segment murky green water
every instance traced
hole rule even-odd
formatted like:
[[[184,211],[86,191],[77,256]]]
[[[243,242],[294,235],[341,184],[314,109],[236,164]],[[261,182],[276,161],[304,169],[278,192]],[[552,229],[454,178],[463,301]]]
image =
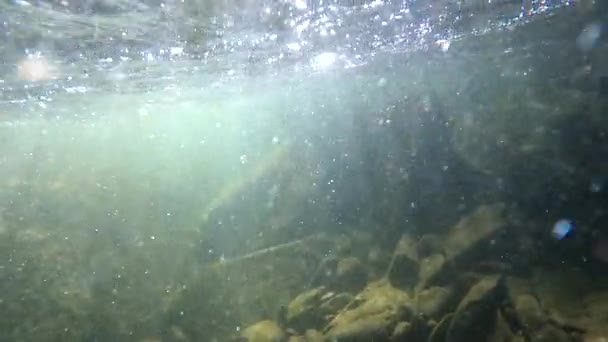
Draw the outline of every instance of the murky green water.
[[[80,60],[62,44],[86,40],[68,30],[50,29],[68,36],[48,38],[46,53],[57,68],[55,79],[35,82],[19,73],[27,39],[15,33],[34,14],[56,19],[71,15],[27,9],[18,16],[4,18],[3,67],[0,102],[0,341],[11,341],[319,341],[603,341],[608,333],[603,329],[608,241],[605,230],[606,119],[602,67],[606,49],[603,32],[581,52],[581,34],[602,17],[601,5],[553,3],[522,19],[504,20],[507,7],[466,9],[480,14],[472,19],[419,24],[403,7],[375,2],[367,7],[346,7],[314,17],[292,16],[294,34],[271,25],[256,34],[240,28],[203,44],[178,36],[185,28],[170,20],[163,22],[177,31],[162,31],[160,54],[154,43],[139,52],[123,50],[133,37],[115,39],[119,56],[100,37],[98,50],[82,49]],[[566,222],[566,238],[551,231],[555,222]],[[582,295],[585,306],[577,305],[572,293]],[[149,21],[138,27],[150,35]],[[103,26],[95,36],[108,34]]]

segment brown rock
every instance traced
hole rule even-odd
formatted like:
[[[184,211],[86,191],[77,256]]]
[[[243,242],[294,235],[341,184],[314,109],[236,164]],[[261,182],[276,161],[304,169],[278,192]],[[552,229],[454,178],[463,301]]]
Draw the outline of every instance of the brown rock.
[[[323,297],[328,293],[324,287],[318,287],[302,293],[292,300],[287,307],[287,325],[299,332],[302,332],[309,328],[315,327],[323,322],[323,315],[319,308],[323,301]]]
[[[525,342],[524,336],[516,336],[511,329],[509,325],[501,311],[496,311],[496,322],[494,330],[491,334],[492,335],[488,338],[488,342]]]
[[[286,341],[287,338],[286,335],[276,322],[268,320],[264,320],[256,323],[248,327],[242,332],[241,336],[249,342],[281,342]]]
[[[300,336],[290,336],[287,342],[307,342],[305,338],[306,337]]]
[[[454,301],[452,299],[454,292],[451,288],[445,287],[431,287],[417,293],[415,300],[417,313],[425,315],[426,317],[435,318],[439,318],[446,314],[450,304]]]
[[[306,331],[305,336],[306,342],[324,342],[325,340],[323,334],[316,330],[310,329]]]
[[[449,232],[444,242],[444,253],[448,259],[453,259],[464,256],[467,253],[471,253],[471,250],[476,244],[485,242],[500,230],[506,227],[505,210],[505,206],[501,204],[487,205],[478,207],[473,213],[460,220]]]
[[[429,256],[422,259],[419,265],[418,284],[416,285],[416,289],[419,290],[423,289],[428,286],[428,283],[438,275],[444,268],[446,260],[444,254],[434,254]]]
[[[417,283],[418,279],[419,266],[418,261],[417,243],[413,238],[406,234],[404,234],[401,238],[396,247],[388,271],[388,277],[392,285],[402,289],[410,289]]]
[[[321,309],[322,314],[326,315],[330,314],[334,314],[338,312],[348,305],[353,299],[352,295],[348,293],[342,293],[336,294],[330,293],[322,297],[322,302],[320,306],[320,311]]]
[[[362,292],[357,295],[355,300],[347,310],[340,312],[328,325],[325,330],[325,337],[329,340],[338,340],[342,342],[357,341],[367,341],[387,339],[392,335],[397,324],[412,315],[411,305],[408,295],[404,292],[391,286],[388,281],[386,279],[369,284]]]
[[[504,281],[503,277],[493,276],[483,278],[472,287],[461,301],[451,321],[446,337],[446,342],[485,342],[493,332],[497,317],[496,313],[505,296]]]
[[[547,315],[543,311],[536,297],[530,294],[523,294],[515,298],[513,305],[518,319],[527,331],[535,331],[541,329],[548,321]]]
[[[556,326],[548,324],[548,325],[543,326],[543,328],[537,331],[530,335],[530,341],[533,342],[575,342],[576,338],[570,335],[563,330]]]
[[[408,322],[404,321],[400,322],[396,325],[390,338],[391,341],[399,341],[404,339],[410,332],[412,328],[412,324]]]
[[[444,316],[432,329],[427,342],[445,342],[448,331],[452,320],[455,314],[451,313]]]
[[[450,282],[466,268],[480,260],[484,260],[488,257],[488,252],[493,246],[492,242],[508,225],[505,213],[505,207],[503,204],[485,205],[479,207],[471,214],[463,218],[453,227],[449,231],[444,241],[443,252],[446,261],[442,264],[437,263],[432,270],[425,270],[425,274],[420,276],[423,281],[418,283],[417,288],[421,288],[432,285],[441,285]],[[436,261],[440,259],[435,256]]]

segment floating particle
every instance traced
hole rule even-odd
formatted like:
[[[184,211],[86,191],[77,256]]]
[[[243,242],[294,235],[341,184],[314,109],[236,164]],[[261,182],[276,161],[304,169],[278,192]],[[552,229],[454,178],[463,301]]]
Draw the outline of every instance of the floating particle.
[[[560,219],[554,224],[552,232],[554,238],[561,240],[567,236],[574,228],[573,222],[571,220],[565,219]]]

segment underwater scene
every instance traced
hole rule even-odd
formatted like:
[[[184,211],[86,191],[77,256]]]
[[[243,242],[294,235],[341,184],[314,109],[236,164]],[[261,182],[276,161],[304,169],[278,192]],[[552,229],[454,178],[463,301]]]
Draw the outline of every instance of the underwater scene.
[[[203,342],[608,342],[608,2],[597,0],[8,0],[0,2],[0,342],[74,341]]]

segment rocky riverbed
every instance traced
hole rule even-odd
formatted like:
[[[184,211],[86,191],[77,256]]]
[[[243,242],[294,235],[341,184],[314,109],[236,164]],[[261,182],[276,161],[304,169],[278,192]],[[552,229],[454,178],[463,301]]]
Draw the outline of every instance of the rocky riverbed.
[[[608,318],[608,297],[603,290],[608,284],[606,275],[593,275],[576,265],[565,263],[558,267],[543,267],[537,254],[541,253],[521,230],[521,222],[514,211],[503,204],[482,205],[463,218],[443,235],[419,235],[403,234],[392,254],[386,253],[381,257],[386,266],[384,274],[374,271],[379,252],[373,249],[367,254],[353,250],[322,264],[324,277],[296,296],[272,317],[249,325],[234,339],[253,342],[302,341],[418,341],[441,342],[488,341],[496,342],[517,341],[604,341],[608,334],[605,323]]]

